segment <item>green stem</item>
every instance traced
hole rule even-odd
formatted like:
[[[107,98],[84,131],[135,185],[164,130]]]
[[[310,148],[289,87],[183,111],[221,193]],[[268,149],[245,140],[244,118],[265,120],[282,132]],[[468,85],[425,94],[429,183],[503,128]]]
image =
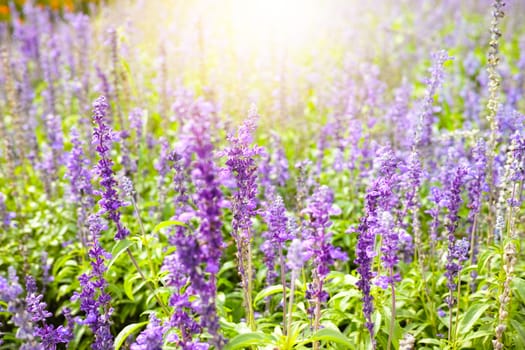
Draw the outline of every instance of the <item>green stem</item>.
[[[282,247],[279,247],[279,252],[281,279],[281,283],[283,287],[283,332],[285,336],[287,335],[286,322],[287,301],[286,286],[286,275],[284,258],[282,250]]]
[[[449,309],[449,318],[448,335],[448,340],[449,344],[451,343],[452,327],[452,316],[453,310],[452,305]],[[452,291],[450,291],[450,296],[449,296],[452,300]]]
[[[317,332],[320,326],[320,322],[321,304],[320,295],[319,292],[315,300],[314,321],[313,329],[315,333],[316,332]],[[320,292],[322,289],[322,283],[316,272],[315,276],[316,274],[315,280],[317,280],[317,284]],[[313,344],[313,348],[314,350],[318,350],[319,348],[319,343],[316,339]]]
[[[395,289],[393,279],[393,270],[391,266],[389,270],[391,281],[390,280],[391,288],[391,315],[389,333],[388,337],[387,350],[391,350],[392,336],[394,332],[395,321],[396,309],[396,300]]]
[[[126,249],[126,251],[137,271],[140,275],[143,280],[153,294],[158,303],[161,307],[168,318],[171,314],[168,308],[167,307],[159,297],[157,293],[155,293],[155,287],[153,286],[149,283],[137,262],[131,251],[128,246]]]
[[[252,331],[256,331],[256,327],[254,315],[253,303],[252,299],[253,283],[253,278],[252,273],[253,267],[251,253],[251,244],[250,239],[243,243],[246,245],[245,249],[242,249],[241,255],[246,251],[246,255],[241,263],[245,261],[244,276],[244,285],[243,283],[245,298],[246,316],[246,320],[248,325]]]
[[[139,209],[137,203],[133,197],[134,196],[130,196],[132,204],[134,208],[135,214],[139,223],[139,225],[143,239],[144,242],[147,242],[147,237],[145,229],[139,213]],[[152,258],[150,249],[148,244],[146,244],[146,251],[148,259],[148,262],[151,270],[152,276],[156,277],[157,276],[157,272],[153,263],[153,258]],[[155,287],[157,287],[156,278],[155,279]]]
[[[296,271],[292,269],[290,288],[291,286],[290,293],[290,298],[288,306],[288,311],[287,332],[286,330],[287,338],[287,349],[292,347],[291,346],[290,342],[291,338],[291,333],[292,317],[294,298],[295,291],[295,287]]]
[[[461,269],[458,273],[458,280],[457,299],[457,306],[455,323],[454,336],[454,349],[455,347],[455,343],[457,338],[459,321],[460,306],[461,286]]]

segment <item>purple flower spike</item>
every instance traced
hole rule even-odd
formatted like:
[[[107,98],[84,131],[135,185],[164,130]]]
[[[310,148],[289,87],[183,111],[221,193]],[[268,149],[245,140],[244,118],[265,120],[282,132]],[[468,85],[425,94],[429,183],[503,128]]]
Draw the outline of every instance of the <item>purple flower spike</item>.
[[[268,268],[267,281],[270,286],[278,275],[275,269],[275,254],[282,251],[286,242],[289,240],[293,239],[293,236],[287,227],[288,220],[286,216],[286,210],[282,198],[276,194],[267,205],[266,209],[262,215],[268,226],[268,230],[261,235],[266,239],[261,248],[264,254],[264,259],[265,263]]]
[[[461,193],[467,171],[464,167],[458,167],[455,171],[447,193],[446,207],[448,210],[446,217],[445,226],[448,236],[448,252],[445,275],[448,281],[447,284],[450,294],[446,301],[451,310],[456,301],[453,294],[457,287],[456,280],[462,268],[462,263],[468,259],[469,247],[468,241],[464,239],[459,241],[456,240],[455,234],[459,221],[458,213],[462,202]]]
[[[6,198],[4,194],[0,192],[0,226],[2,226],[4,230],[6,230],[11,227],[12,223],[12,219],[15,218],[15,213],[7,211],[6,203],[5,202]]]
[[[334,205],[334,196],[332,190],[326,186],[320,186],[314,193],[310,199],[303,213],[308,215],[309,219],[308,228],[304,236],[306,240],[308,249],[313,259],[313,268],[312,277],[313,281],[308,287],[307,294],[307,298],[312,301],[312,306],[310,310],[314,321],[314,330],[318,330],[320,326],[321,308],[321,304],[327,301],[328,294],[323,287],[325,279],[336,260],[347,260],[346,254],[333,246],[331,242],[332,233],[328,230],[332,223],[330,219],[330,215],[338,215],[342,212],[338,207]]]
[[[43,349],[56,349],[57,344],[62,343],[68,344],[73,337],[72,329],[69,327],[59,326],[55,328],[55,326],[47,324],[46,319],[53,316],[53,314],[47,311],[47,304],[43,301],[43,295],[37,293],[37,289],[36,284],[33,278],[29,276],[26,284],[27,288],[26,305],[28,313],[31,315],[31,321],[35,323],[34,330],[34,336],[41,338],[41,344]]]
[[[103,276],[106,270],[105,261],[111,258],[111,255],[105,251],[99,244],[98,239],[100,232],[106,228],[101,218],[97,215],[91,215],[88,220],[90,232],[93,237],[92,246],[88,253],[91,260],[91,271],[87,274],[82,274],[79,279],[82,292],[74,295],[72,300],[80,300],[80,308],[86,315],[84,319],[78,319],[76,323],[89,326],[93,333],[95,338],[92,348],[96,350],[108,350],[113,348],[113,337],[110,330],[110,318],[112,311],[110,304],[111,297],[105,290],[108,284]]]
[[[108,213],[108,218],[116,224],[117,228],[117,232],[115,236],[115,240],[121,240],[129,235],[129,230],[121,223],[119,208],[125,206],[125,203],[119,199],[116,189],[117,185],[113,169],[113,162],[110,157],[110,153],[115,134],[106,123],[106,118],[109,107],[104,96],[100,96],[93,104],[93,120],[96,125],[93,132],[93,138],[92,143],[96,145],[96,150],[101,158],[95,168],[96,173],[100,178],[100,183],[104,190],[101,194],[102,196],[98,203],[101,208],[101,214]]]
[[[160,320],[153,314],[151,314],[149,323],[145,330],[137,337],[136,342],[131,345],[130,350],[162,350],[163,341],[163,337],[167,327],[162,326]]]
[[[257,164],[256,159],[261,153],[261,148],[251,145],[256,127],[257,113],[253,106],[248,117],[239,129],[236,136],[232,135],[228,136],[229,146],[223,153],[227,157],[226,166],[230,177],[234,179],[236,187],[234,191],[231,205],[233,214],[232,225],[233,230],[232,235],[236,242],[237,250],[238,268],[241,279],[244,295],[244,301],[246,309],[246,317],[249,325],[255,331],[255,323],[251,299],[253,274],[253,267],[251,262],[252,226],[252,219],[257,213]]]
[[[387,148],[380,148],[374,161],[374,166],[377,176],[370,185],[365,196],[365,203],[364,214],[357,230],[358,238],[355,263],[360,266],[357,269],[361,277],[357,284],[363,295],[363,313],[366,320],[365,325],[368,329],[370,333],[372,345],[374,349],[376,345],[373,330],[374,325],[371,318],[373,310],[373,298],[371,294],[371,286],[372,280],[375,276],[372,267],[373,261],[376,255],[375,250],[375,245],[376,235],[385,231],[385,223],[382,213],[391,211],[395,203],[395,199],[393,193],[393,188],[398,179],[396,174],[397,162],[391,150]],[[396,261],[396,258],[392,258],[392,252],[396,250],[398,243],[398,238],[392,233],[387,246],[383,249],[383,253],[387,253],[385,262],[390,264]],[[386,229],[391,230],[388,224]],[[383,285],[385,281],[380,279]]]

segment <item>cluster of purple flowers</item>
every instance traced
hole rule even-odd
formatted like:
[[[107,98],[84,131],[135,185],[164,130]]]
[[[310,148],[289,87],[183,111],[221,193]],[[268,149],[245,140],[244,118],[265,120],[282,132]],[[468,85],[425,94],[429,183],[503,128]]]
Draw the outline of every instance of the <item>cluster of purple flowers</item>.
[[[214,336],[213,342],[218,347],[222,342],[218,334],[219,326],[217,312],[215,308],[216,288],[216,276],[219,270],[222,253],[224,246],[222,235],[222,224],[221,217],[222,209],[225,205],[220,185],[219,169],[214,162],[214,150],[212,129],[214,106],[210,103],[199,101],[194,107],[194,117],[185,127],[190,138],[186,141],[188,146],[187,150],[195,155],[195,159],[192,165],[191,178],[195,188],[193,199],[195,206],[195,216],[199,221],[199,226],[193,239],[199,242],[199,265],[203,265],[203,272],[198,280],[192,280],[193,286],[201,298],[199,312],[201,316],[201,326],[207,328],[210,334]]]
[[[358,236],[358,240],[356,248],[356,258],[354,262],[358,265],[357,271],[361,275],[357,285],[363,294],[363,311],[366,320],[366,324],[371,336],[372,342],[375,348],[375,342],[373,339],[373,325],[371,317],[373,310],[373,298],[371,294],[372,279],[376,276],[372,269],[372,265],[376,254],[375,247],[376,235],[387,232],[387,242],[384,246],[383,253],[386,253],[384,261],[388,264],[397,263],[396,251],[398,247],[398,236],[394,231],[388,221],[386,225],[381,213],[388,213],[393,207],[396,200],[393,191],[397,178],[396,171],[398,163],[390,149],[384,147],[378,151],[374,165],[376,172],[376,177],[369,186],[366,193],[364,213],[357,230]],[[386,283],[394,283],[390,279]]]
[[[341,209],[334,204],[334,195],[332,190],[326,186],[321,186],[316,189],[303,212],[308,215],[309,219],[308,224],[309,226],[305,233],[304,237],[306,245],[313,259],[313,264],[316,276],[321,281],[327,276],[330,267],[334,264],[336,260],[345,260],[347,255],[338,248],[333,246],[331,242],[332,233],[328,230],[332,224],[330,217],[341,214]],[[322,286],[316,291],[321,294]]]
[[[0,311],[13,311],[17,300],[19,296],[23,291],[23,289],[19,282],[18,276],[14,267],[10,266],[8,269],[8,279],[0,275],[0,300],[7,304],[8,308],[7,310],[0,309]]]
[[[57,345],[62,343],[67,345],[73,339],[73,330],[74,322],[69,311],[66,307],[63,312],[67,322],[67,326],[48,324],[46,320],[54,315],[47,310],[47,303],[43,301],[44,296],[37,291],[36,283],[32,276],[28,276],[26,280],[26,298],[22,299],[23,288],[19,283],[18,277],[14,268],[10,266],[8,274],[8,280],[0,275],[0,301],[8,305],[6,310],[0,309],[3,312],[7,312],[12,314],[12,322],[18,329],[16,336],[25,343],[20,348],[27,350],[36,349],[40,350],[55,349]]]
[[[3,229],[6,230],[11,227],[12,223],[12,221],[16,216],[14,212],[9,212],[7,209],[6,202],[6,198],[4,194],[0,192],[0,218]]]
[[[189,348],[195,344],[193,340],[194,335],[198,335],[202,332],[202,328],[194,318],[197,313],[197,305],[191,302],[190,298],[195,291],[191,286],[187,286],[189,279],[187,275],[185,263],[176,252],[165,257],[163,269],[168,270],[168,278],[167,283],[174,289],[169,301],[169,305],[175,309],[169,320],[169,326],[179,330],[181,336],[171,340],[177,345],[184,349]]]
[[[130,347],[131,350],[162,350],[163,342],[164,344],[163,338],[167,327],[162,325],[162,322],[154,315],[156,314],[151,314],[146,329],[137,336],[136,340]]]
[[[286,215],[286,208],[282,199],[279,195],[274,194],[268,203],[267,203],[262,215],[268,227],[266,231],[262,233],[262,236],[265,240],[261,246],[261,250],[264,254],[264,261],[268,269],[267,276],[267,282],[270,286],[278,275],[275,267],[276,253],[282,269],[284,264],[283,253],[287,241],[288,241],[294,238],[292,232],[289,231],[288,226],[288,219]]]
[[[308,286],[306,297],[313,303],[310,311],[313,317],[315,331],[320,327],[320,316],[321,304],[327,301],[328,294],[323,287],[325,279],[336,260],[347,260],[346,254],[339,249],[333,246],[331,241],[332,233],[328,230],[332,224],[330,216],[341,214],[341,209],[334,205],[334,197],[333,192],[328,186],[321,186],[316,189],[302,213],[309,215],[308,228],[303,236],[308,252],[312,259],[312,282]]]
[[[96,125],[93,132],[93,138],[92,143],[96,145],[96,150],[101,158],[98,162],[95,168],[97,174],[100,178],[100,183],[104,190],[101,194],[101,198],[98,202],[101,208],[100,214],[107,214],[108,218],[116,224],[118,232],[114,235],[116,240],[121,240],[129,235],[129,231],[122,223],[120,217],[121,215],[119,209],[126,204],[119,199],[116,189],[117,183],[113,169],[113,162],[110,156],[112,143],[115,137],[114,133],[108,125],[106,119],[109,106],[104,96],[100,96],[93,104],[93,120]]]
[[[256,128],[256,110],[252,109],[248,118],[239,129],[237,136],[230,135],[228,138],[230,145],[223,153],[227,157],[226,164],[230,174],[235,180],[236,188],[233,194],[232,203],[233,219],[232,224],[235,238],[239,249],[242,242],[249,242],[252,238],[252,219],[257,213],[257,174],[256,157],[260,155],[262,149],[256,146],[250,146],[253,140],[253,134]]]
[[[176,308],[171,323],[180,329],[184,336],[179,340],[189,344],[192,338],[190,334],[198,334],[205,328],[214,337],[213,342],[217,347],[224,341],[218,334],[219,326],[215,303],[216,293],[216,280],[223,248],[221,212],[225,204],[220,187],[219,169],[214,162],[214,146],[212,141],[211,126],[214,108],[210,103],[197,100],[188,112],[193,118],[184,125],[180,143],[177,147],[181,154],[172,152],[169,156],[175,171],[174,183],[177,189],[175,218],[188,224],[188,227],[178,227],[170,240],[178,249],[164,262],[164,268],[169,271],[170,283],[176,290],[169,304]],[[191,178],[195,193],[191,196],[186,194],[188,177]],[[191,288],[184,290],[185,285],[179,281],[191,281]],[[200,325],[191,318],[195,315],[200,315]],[[190,302],[189,297],[193,295],[200,297],[194,302]],[[191,219],[196,219],[198,226],[194,227],[195,222]]]
[[[233,214],[232,225],[233,230],[232,234],[236,242],[237,248],[238,269],[240,274],[245,298],[244,302],[247,309],[247,316],[248,322],[253,328],[253,312],[251,302],[252,283],[253,273],[251,246],[253,237],[252,220],[257,214],[257,171],[258,169],[256,159],[261,153],[262,149],[256,146],[251,146],[253,139],[253,134],[256,128],[257,112],[253,106],[248,117],[239,129],[236,136],[230,135],[228,138],[230,145],[223,151],[223,155],[227,157],[226,164],[230,177],[234,179],[235,183],[235,189],[232,195],[231,204],[231,209]]]
[[[433,106],[434,102],[434,96],[444,80],[444,73],[443,66],[446,61],[453,59],[443,50],[436,52],[432,53],[432,65],[429,70],[431,76],[426,80],[427,88],[424,98],[421,103],[421,109],[419,113],[419,119],[417,122],[415,132],[415,145],[419,147],[424,147],[430,145],[432,136],[432,127],[435,123],[434,116],[434,110]]]
[[[106,290],[108,284],[104,276],[107,269],[104,262],[112,257],[100,246],[99,239],[100,233],[107,228],[101,218],[97,214],[92,214],[89,218],[89,229],[92,236],[91,245],[89,253],[91,272],[82,274],[79,279],[81,288],[81,293],[76,292],[72,299],[75,300],[80,300],[80,308],[85,314],[84,318],[77,318],[77,323],[89,326],[93,333],[95,338],[93,345],[93,349],[101,350],[112,349],[113,345],[113,338],[110,328],[110,317],[113,311],[110,305],[111,297]]]
[[[31,321],[35,323],[34,330],[34,336],[40,337],[42,349],[56,349],[57,344],[63,343],[67,345],[73,339],[73,327],[74,323],[69,310],[65,308],[64,314],[68,323],[68,327],[60,326],[56,327],[46,322],[46,319],[54,315],[47,311],[47,304],[41,300],[43,300],[43,295],[37,293],[36,283],[30,275],[27,279],[26,286],[27,295],[25,299],[27,310],[31,316]]]
[[[71,201],[74,203],[78,203],[77,214],[77,223],[79,230],[79,237],[85,246],[89,239],[85,236],[85,223],[89,212],[94,204],[94,198],[93,200],[94,191],[91,180],[93,176],[89,170],[90,161],[84,156],[84,152],[82,146],[83,144],[79,137],[78,131],[74,128],[71,132],[71,140],[73,147],[68,156],[66,177],[69,178],[70,184],[69,189]]]
[[[151,314],[148,325],[130,349],[161,349],[166,343],[184,349],[221,349],[225,343],[219,322],[220,311],[229,320],[243,315],[228,309],[235,286],[222,287],[218,278],[224,253],[235,248],[248,326],[256,332],[254,295],[264,268],[255,259],[261,257],[267,269],[266,285],[282,284],[283,334],[291,347],[296,277],[304,267],[305,300],[311,314],[313,332],[321,328],[321,307],[329,302],[329,271],[348,256],[334,244],[340,242],[347,251],[356,238],[333,234],[341,225],[360,217],[354,261],[357,271],[366,330],[376,348],[373,318],[375,293],[392,296],[391,327],[396,321],[395,287],[405,266],[431,286],[417,292],[446,293],[430,276],[426,263],[446,281],[450,345],[459,343],[451,338],[452,311],[467,292],[458,286],[468,257],[474,266],[481,235],[488,231],[487,242],[504,243],[505,293],[496,297],[500,302],[500,317],[496,332],[499,348],[511,306],[508,300],[517,254],[514,244],[503,240],[517,238],[525,168],[524,117],[520,111],[525,93],[525,52],[516,64],[501,59],[499,51],[504,2],[494,0],[487,73],[473,48],[474,37],[462,42],[463,33],[447,38],[447,46],[465,60],[449,67],[457,72],[450,84],[443,85],[446,64],[451,58],[444,50],[433,53],[427,79],[420,84],[405,79],[402,65],[394,66],[400,76],[382,80],[390,65],[371,64],[334,49],[338,65],[315,71],[329,62],[314,58],[307,68],[312,74],[303,81],[289,79],[306,73],[293,65],[294,55],[280,57],[283,68],[272,90],[282,118],[304,111],[307,121],[327,120],[324,125],[307,125],[308,135],[298,135],[297,155],[284,146],[280,134],[268,132],[266,150],[254,145],[257,114],[254,108],[236,133],[222,139],[219,109],[232,92],[204,86],[219,76],[206,71],[204,48],[215,44],[200,21],[198,33],[201,82],[194,91],[179,81],[169,81],[168,55],[181,51],[191,67],[194,47],[162,45],[159,71],[141,76],[134,68],[139,27],[110,23],[106,54],[95,58],[90,18],[82,14],[59,14],[26,1],[21,12],[14,1],[9,4],[10,24],[0,22],[0,114],[7,116],[0,123],[2,176],[7,179],[0,192],[0,231],[7,232],[5,240],[20,245],[21,256],[11,260],[24,263],[24,269],[43,272],[38,281],[26,278],[26,295],[13,267],[8,278],[0,275],[0,299],[9,324],[22,349],[48,349],[70,342],[74,323],[94,337],[93,349],[113,348],[112,320],[119,329],[123,322],[112,317],[114,306],[127,308],[110,297],[113,280],[106,279],[109,254],[101,236],[109,227],[116,228],[114,238],[123,246],[131,233],[122,220],[123,192],[130,197],[139,220],[138,199],[144,198],[160,220],[167,216],[183,223],[169,230],[169,247],[163,247],[163,235],[145,235],[153,220],[139,222],[146,251],[152,271],[146,278],[130,249],[126,249],[145,284],[171,290],[167,307],[157,298],[167,315]],[[65,259],[56,264],[56,243],[26,232],[40,232],[39,222],[61,225],[72,217],[71,207],[76,207],[77,230],[83,249],[70,245],[71,257],[86,252],[90,267],[79,276],[80,288],[71,299],[81,304],[76,320],[64,309],[67,326],[58,325],[56,311],[46,305],[45,290],[68,290],[61,285],[72,270]],[[427,58],[427,46],[418,51],[392,56],[392,64]],[[31,218],[33,209],[42,206],[37,192],[44,191],[58,217],[40,221],[55,212],[46,210]],[[116,170],[122,168],[131,179],[145,181],[135,192],[130,179],[123,179],[119,191]],[[327,91],[314,76],[334,68],[328,80],[336,91]],[[442,19],[455,2],[448,0],[430,19]],[[104,93],[93,103],[93,131],[89,122],[90,96],[99,91]],[[153,94],[141,89],[154,74],[158,88]],[[337,208],[334,192],[326,184],[341,192],[345,215]],[[287,156],[313,157],[290,168]],[[482,101],[487,100],[488,124],[480,119]],[[83,141],[92,130],[92,149],[85,153]],[[219,286],[226,295],[226,306],[217,305]],[[51,284],[54,262],[59,271],[57,285]],[[436,333],[444,328],[440,323],[421,332]],[[402,33],[394,33],[393,45],[408,38]],[[231,227],[222,220],[232,215],[231,236],[222,236]],[[160,274],[157,258],[161,249],[165,255]],[[453,43],[469,48],[470,54],[454,48]],[[292,180],[296,180],[295,204],[291,195]],[[420,101],[412,103],[412,94],[424,93]],[[98,192],[92,185],[93,176],[101,181]],[[217,154],[215,147],[226,140],[226,148]],[[398,88],[388,95],[389,85],[397,80]],[[63,187],[73,205],[64,205]],[[239,107],[224,104],[226,115]],[[68,186],[58,177],[66,171]],[[119,42],[121,30],[129,42]],[[468,25],[458,13],[458,24]],[[57,235],[71,237],[70,229]],[[92,172],[91,161],[98,157],[98,161]],[[438,266],[440,252],[446,262]],[[256,61],[264,67],[265,55]],[[170,95],[176,99],[169,111]],[[42,252],[30,251],[36,244]]]
[[[446,203],[447,213],[445,219],[445,227],[447,231],[448,239],[448,251],[445,275],[448,281],[447,284],[450,294],[446,301],[451,309],[455,302],[454,296],[451,294],[456,290],[457,286],[455,281],[462,267],[462,263],[468,258],[469,244],[467,240],[457,240],[455,235],[459,220],[458,212],[462,203],[461,193],[467,171],[464,167],[460,166],[455,169],[454,175],[450,182],[449,186],[446,192]]]
[[[263,189],[266,192],[270,191],[274,186],[284,187],[290,176],[289,173],[289,166],[280,137],[276,134],[272,132],[271,139],[271,143],[269,149],[266,149],[262,154],[261,161],[259,166],[260,174],[260,181]]]

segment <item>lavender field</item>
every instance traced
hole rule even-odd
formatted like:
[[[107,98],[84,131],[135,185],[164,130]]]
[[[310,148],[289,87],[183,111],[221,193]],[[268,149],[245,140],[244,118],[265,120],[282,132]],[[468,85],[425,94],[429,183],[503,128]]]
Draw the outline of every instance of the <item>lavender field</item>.
[[[263,350],[320,349],[452,350],[467,349],[525,349],[525,254],[521,248],[524,239],[525,121],[525,0],[371,0],[200,0],[30,1],[0,1],[0,349]]]

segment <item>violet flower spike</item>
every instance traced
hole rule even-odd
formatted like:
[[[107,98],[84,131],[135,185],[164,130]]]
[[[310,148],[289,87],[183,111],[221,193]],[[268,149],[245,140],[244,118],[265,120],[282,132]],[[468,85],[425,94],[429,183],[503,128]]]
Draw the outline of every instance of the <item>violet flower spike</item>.
[[[137,337],[136,341],[131,345],[130,350],[162,350],[164,333],[167,331],[166,327],[161,325],[161,321],[153,314],[150,314],[149,322],[145,330],[140,333]]]
[[[307,298],[312,301],[312,306],[310,311],[313,317],[313,326],[314,332],[320,328],[321,304],[327,301],[328,294],[323,287],[325,279],[336,260],[347,260],[346,254],[331,244],[331,239],[332,233],[328,230],[332,223],[329,216],[338,215],[342,212],[338,207],[334,205],[334,195],[331,189],[326,186],[320,186],[314,193],[308,202],[307,207],[302,211],[309,216],[308,229],[304,237],[308,243],[308,249],[313,259],[312,283],[308,285]],[[318,342],[314,342],[314,348],[318,348]]]
[[[250,146],[253,140],[253,136],[256,126],[257,112],[253,106],[248,117],[239,129],[236,136],[230,135],[228,138],[230,145],[223,153],[227,158],[226,165],[231,177],[235,179],[236,188],[233,193],[232,204],[233,219],[232,224],[233,230],[232,234],[237,244],[237,251],[238,267],[241,277],[244,296],[244,301],[246,309],[246,318],[250,327],[255,331],[255,322],[253,314],[252,295],[253,267],[251,261],[252,219],[257,213],[257,169],[256,158],[261,154],[261,148],[254,146]]]
[[[72,329],[69,327],[60,326],[56,327],[47,323],[46,320],[54,315],[47,310],[47,305],[43,300],[43,295],[37,293],[36,283],[30,275],[27,279],[27,288],[26,304],[27,310],[31,316],[31,320],[35,323],[34,330],[34,335],[40,338],[43,348],[52,350],[56,349],[57,344],[63,343],[68,344],[72,340],[73,336]]]
[[[104,190],[101,194],[101,199],[98,201],[101,208],[101,214],[107,213],[108,218],[116,224],[117,228],[117,232],[115,236],[115,240],[121,240],[129,235],[129,230],[121,223],[119,208],[126,204],[119,199],[116,189],[117,183],[113,169],[113,162],[110,157],[110,153],[115,134],[106,123],[106,118],[109,107],[104,96],[100,96],[93,104],[93,120],[96,125],[93,132],[93,142],[96,146],[96,150],[101,158],[94,169],[100,178],[100,183]]]
[[[382,230],[381,223],[381,212],[390,212],[393,208],[395,201],[393,194],[393,188],[398,179],[396,173],[398,163],[392,152],[389,148],[380,148],[377,153],[374,162],[374,169],[377,176],[368,187],[365,197],[365,203],[364,214],[357,229],[358,237],[355,262],[358,266],[357,270],[361,277],[357,283],[357,285],[363,294],[363,313],[365,317],[365,325],[369,330],[372,347],[376,348],[373,329],[374,325],[371,317],[374,309],[373,302],[373,298],[371,294],[371,282],[375,275],[372,269],[373,262],[375,257],[375,246],[376,234]]]
[[[104,277],[106,270],[105,261],[110,259],[111,255],[105,251],[100,245],[98,241],[98,237],[103,230],[107,228],[101,218],[97,214],[93,214],[88,218],[90,232],[92,235],[92,246],[89,251],[89,255],[91,262],[91,272],[82,274],[79,278],[81,289],[81,293],[76,292],[71,300],[80,300],[80,310],[86,314],[85,318],[76,320],[81,325],[87,325],[93,332],[95,339],[92,345],[93,350],[108,350],[113,349],[113,337],[110,330],[110,317],[113,310],[110,305],[111,297],[106,291],[107,283]]]

